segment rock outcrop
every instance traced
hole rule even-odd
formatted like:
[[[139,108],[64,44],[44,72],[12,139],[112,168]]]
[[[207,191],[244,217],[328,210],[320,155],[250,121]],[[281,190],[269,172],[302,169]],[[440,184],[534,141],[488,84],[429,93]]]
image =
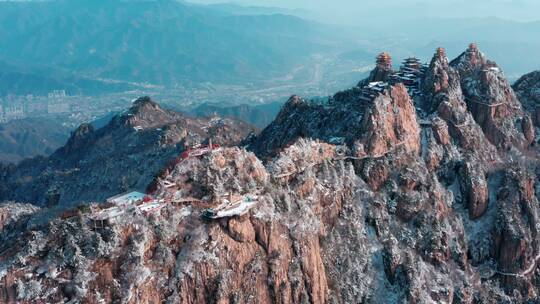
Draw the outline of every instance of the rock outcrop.
[[[354,143],[356,147],[364,147],[364,149],[358,148],[356,152],[356,156],[361,157],[368,155],[382,155],[399,146],[403,146],[406,151],[416,153],[420,152],[420,129],[416,117],[414,105],[405,88],[401,83],[396,86],[390,87],[388,91],[380,95],[373,100],[373,106],[367,107],[364,116],[363,128],[359,130],[360,136],[360,140]]]
[[[445,99],[461,99],[459,95],[461,91],[460,85],[458,80],[457,72],[449,67],[449,63],[446,52],[443,48],[438,48],[429,66],[427,75],[423,81],[421,90],[424,97],[424,103],[422,107],[428,114],[436,110],[440,103]]]
[[[350,143],[354,148],[356,157],[382,155],[396,148],[403,146],[408,151],[419,151],[420,133],[413,103],[404,86],[400,84],[394,86],[390,86],[370,103],[359,100],[355,97],[344,101],[332,100],[327,104],[323,105],[304,100],[297,96],[292,96],[279,113],[275,121],[262,131],[260,135],[251,139],[248,143],[250,149],[261,155],[272,155],[301,137],[319,139],[336,144],[343,143]]]
[[[462,182],[463,194],[465,194],[466,205],[469,210],[469,215],[471,219],[476,219],[482,216],[485,212],[487,210],[489,198],[489,191],[487,182],[483,168],[476,167],[474,163],[470,162],[466,162],[463,166],[462,171]]]
[[[517,123],[523,119],[524,115],[521,106],[510,85],[499,67],[493,62],[486,59],[484,55],[480,52],[475,44],[471,44],[468,49],[450,64],[459,72],[461,80],[461,85],[467,106],[477,122],[482,128],[486,136],[494,145],[499,146],[509,145],[509,143],[527,145],[521,128],[516,127]]]
[[[531,116],[535,126],[540,127],[540,71],[535,71],[521,77],[513,86],[514,92],[515,90],[517,96],[523,107],[529,114]]]

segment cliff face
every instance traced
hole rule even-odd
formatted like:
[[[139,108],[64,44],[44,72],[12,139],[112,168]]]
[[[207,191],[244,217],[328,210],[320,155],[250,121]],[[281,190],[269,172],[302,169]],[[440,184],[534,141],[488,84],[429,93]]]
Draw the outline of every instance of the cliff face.
[[[540,71],[535,71],[521,77],[513,86],[513,88],[522,104],[524,109],[529,112],[536,127],[540,127]]]
[[[7,246],[18,249],[17,256],[39,272],[26,283],[20,282],[16,272],[2,273],[9,286],[0,290],[0,295],[7,299],[16,294],[20,301],[35,299],[39,296],[48,301],[60,301],[65,297],[91,303],[118,301],[131,303],[168,301],[174,303],[226,303],[233,302],[250,303],[256,300],[263,303],[298,303],[307,302],[322,303],[327,300],[329,288],[320,238],[330,233],[330,228],[346,201],[355,196],[352,190],[358,180],[351,165],[344,162],[330,164],[331,157],[335,156],[335,148],[329,145],[303,140],[290,148],[271,164],[269,172],[253,154],[237,148],[224,149],[200,160],[189,160],[181,163],[172,170],[168,180],[176,185],[173,189],[162,187],[156,191],[157,197],[170,200],[179,188],[183,195],[203,200],[202,195],[226,193],[258,193],[258,209],[249,215],[206,222],[201,220],[200,213],[205,204],[169,206],[162,210],[159,216],[146,217],[138,215],[123,219],[111,228],[93,231],[82,217],[66,221],[56,221],[49,226],[55,231],[55,239],[51,243],[43,233],[28,244],[14,238],[6,238],[2,245],[2,253]],[[281,181],[270,181],[271,174],[290,170],[299,171],[287,179],[289,190],[279,186]],[[6,255],[1,260],[14,266],[17,262]],[[40,294],[48,290],[48,295]]]
[[[132,189],[144,190],[154,177],[168,162],[176,157],[186,148],[212,137],[214,143],[225,145],[234,145],[256,129],[244,123],[233,119],[222,119],[218,117],[206,119],[186,117],[182,114],[162,109],[159,105],[146,96],[134,102],[133,107],[125,113],[114,117],[109,124],[96,131],[90,124],[84,124],[74,131],[66,144],[50,156],[31,159],[5,169],[2,183],[5,187],[0,187],[0,200],[14,200],[22,202],[30,202],[41,205],[72,205],[83,202],[100,201],[115,194]],[[56,199],[50,200],[51,195]]]
[[[461,85],[467,106],[477,122],[482,128],[487,138],[494,144],[498,146],[509,145],[510,143],[527,145],[531,144],[531,140],[527,140],[523,135],[524,131],[521,126],[521,122],[525,116],[522,110],[521,105],[507,80],[501,70],[494,62],[487,60],[474,44],[471,44],[467,50],[461,56],[454,60],[451,64],[459,73],[461,78]]]
[[[486,92],[507,92],[511,100],[514,94],[504,81],[493,79],[482,85],[477,65],[487,62],[478,53],[450,64],[445,54],[438,50],[419,85],[421,94],[410,97],[406,86],[400,83],[352,89],[338,94],[327,103],[319,104],[294,96],[285,104],[275,121],[258,136],[248,140],[249,146],[217,149],[200,156],[187,158],[164,171],[155,181],[156,188],[152,194],[163,209],[150,215],[130,211],[103,228],[95,228],[88,210],[75,211],[73,217],[58,218],[44,225],[40,220],[50,212],[47,208],[22,212],[5,226],[0,235],[0,300],[21,302],[44,301],[147,303],[522,303],[538,301],[540,290],[538,285],[540,193],[537,174],[540,170],[537,147],[524,144],[524,136],[517,123],[506,129],[507,121],[519,122],[523,112],[506,105],[507,112],[490,112],[491,107],[472,109],[470,98],[477,96],[482,103],[490,104]],[[494,124],[498,131],[485,130],[484,123]],[[472,88],[483,89],[484,84],[489,90],[477,95]]]
[[[384,154],[398,146],[404,145],[408,151],[419,151],[419,128],[413,103],[403,85],[396,85],[387,87],[373,102],[367,103],[358,100],[358,96],[353,96],[349,99],[344,101],[332,100],[327,104],[315,104],[296,96],[291,97],[279,113],[275,121],[262,131],[260,135],[248,141],[249,147],[259,155],[273,155],[281,149],[301,137],[319,139],[335,144],[342,143],[349,143],[353,148],[357,157],[362,157],[368,154]]]

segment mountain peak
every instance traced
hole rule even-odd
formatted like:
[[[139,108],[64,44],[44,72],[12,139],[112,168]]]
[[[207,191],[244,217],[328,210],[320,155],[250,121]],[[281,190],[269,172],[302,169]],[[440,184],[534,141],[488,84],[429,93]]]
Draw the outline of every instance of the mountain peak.
[[[451,65],[455,67],[455,68],[464,72],[472,72],[480,68],[481,68],[487,64],[487,60],[485,56],[479,49],[477,43],[471,43],[465,51],[461,55],[451,62]]]
[[[151,97],[147,96],[142,96],[133,101],[133,105],[131,109],[131,111],[136,112],[134,111],[139,111],[142,109],[147,108],[160,109],[160,108],[159,104],[152,100]]]
[[[442,60],[448,60],[446,53],[446,49],[442,47],[438,47],[440,48],[437,48],[434,58],[435,61],[435,59]]]
[[[182,114],[163,109],[159,104],[147,96],[143,96],[136,99],[133,103],[131,108],[125,113],[117,117],[118,118],[112,120],[122,126],[127,126],[132,128],[141,129],[152,128],[174,122],[181,118]]]
[[[436,110],[442,99],[446,99],[448,96],[448,92],[453,87],[457,89],[452,91],[457,92],[460,90],[455,86],[459,86],[459,82],[456,71],[449,66],[449,62],[444,48],[438,47],[426,72],[425,78],[422,82],[421,90],[424,97],[422,107],[427,113],[431,113]]]
[[[535,71],[520,77],[513,86],[513,88],[517,95],[525,110],[531,113],[532,118],[536,126],[540,128],[540,71]]]
[[[83,147],[85,147],[87,142],[91,139],[95,131],[93,126],[88,123],[82,123],[76,130],[72,132],[71,136],[65,145],[59,149],[57,153],[59,153],[63,155],[67,155],[73,153],[78,150],[79,150]]]
[[[499,147],[509,147],[511,142],[519,146],[529,146],[534,139],[534,131],[526,122],[524,126],[520,127],[523,121],[528,121],[516,96],[500,67],[493,61],[489,60],[478,48],[476,44],[472,43],[463,54],[449,64],[458,72],[464,99],[469,110],[477,122],[482,128],[487,138],[495,145]]]

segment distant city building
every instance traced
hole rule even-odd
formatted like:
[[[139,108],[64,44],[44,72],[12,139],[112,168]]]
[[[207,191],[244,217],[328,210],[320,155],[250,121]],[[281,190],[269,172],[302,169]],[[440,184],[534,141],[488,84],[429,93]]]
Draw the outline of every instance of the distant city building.
[[[24,108],[23,104],[15,104],[11,105],[5,105],[3,108],[3,120],[8,121],[14,119],[19,119],[24,117]]]
[[[26,113],[30,114],[31,113],[47,113],[48,109],[48,107],[47,103],[43,100],[41,101],[36,101],[28,102],[26,105]]]
[[[55,90],[53,91],[48,93],[48,98],[50,99],[54,99],[63,98],[67,96],[65,90]]]

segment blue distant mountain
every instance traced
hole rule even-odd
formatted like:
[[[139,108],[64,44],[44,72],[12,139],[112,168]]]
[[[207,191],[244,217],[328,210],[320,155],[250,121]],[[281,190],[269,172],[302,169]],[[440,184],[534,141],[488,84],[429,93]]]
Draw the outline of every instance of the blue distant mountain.
[[[23,2],[0,2],[0,60],[16,66],[24,66],[32,76],[32,69],[50,70],[54,77],[52,81],[58,81],[60,71],[69,71],[90,79],[110,79],[134,82],[145,82],[162,85],[171,85],[205,81],[227,83],[257,82],[286,73],[292,66],[306,61],[311,53],[327,51],[335,46],[330,28],[289,15],[258,12],[255,8],[238,10],[247,14],[234,13],[233,6],[204,6],[175,1],[136,1],[100,0],[86,1],[74,0],[69,1]],[[3,74],[4,79],[17,75]]]

